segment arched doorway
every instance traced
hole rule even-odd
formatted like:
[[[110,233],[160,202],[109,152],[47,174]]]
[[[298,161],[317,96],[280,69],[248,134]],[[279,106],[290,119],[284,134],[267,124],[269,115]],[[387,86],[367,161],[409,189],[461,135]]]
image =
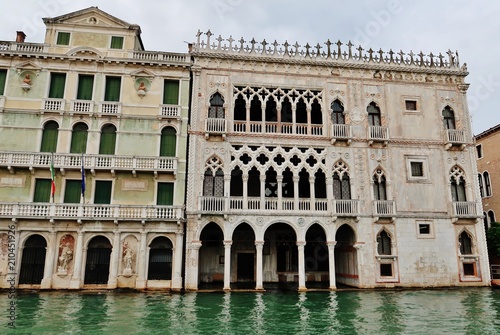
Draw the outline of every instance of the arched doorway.
[[[246,223],[242,223],[234,230],[232,240],[232,263],[235,267],[231,266],[231,268],[236,270],[236,279],[234,276],[234,270],[232,278],[235,278],[237,283],[237,288],[255,288],[255,275],[256,271],[255,266],[255,234],[251,226]]]
[[[263,266],[263,274],[264,288],[274,286],[278,283],[278,288],[285,289],[298,289],[298,254],[297,239],[295,231],[287,224],[283,223],[274,223],[266,231],[264,237],[264,242],[263,253],[264,257]]]
[[[335,239],[337,243],[335,250],[335,267],[337,287],[339,283],[350,286],[359,286],[358,266],[356,249],[354,247],[356,240],[355,232],[353,230],[348,224],[344,224],[337,230]]]
[[[154,238],[150,245],[149,257],[148,270],[148,280],[171,280],[172,276],[172,252],[173,246],[171,241],[166,237],[161,236]]]
[[[107,284],[109,277],[110,257],[112,249],[112,246],[109,240],[103,236],[96,236],[89,241],[87,252],[87,256],[85,270],[84,284]]]
[[[44,270],[47,244],[45,238],[40,235],[31,235],[26,241],[24,245],[19,278],[19,284],[41,284],[44,274]]]
[[[198,267],[199,277],[199,288],[202,289],[206,288],[221,289],[223,288],[224,274],[224,263],[225,261],[224,256],[223,233],[221,228],[215,223],[211,222],[203,228],[200,238],[202,245],[199,250],[199,263]]]
[[[319,224],[313,224],[308,230],[306,234],[306,244],[304,249],[306,280],[306,286],[309,288],[328,288],[329,284],[329,258],[328,247],[326,243],[326,235],[324,230]]]

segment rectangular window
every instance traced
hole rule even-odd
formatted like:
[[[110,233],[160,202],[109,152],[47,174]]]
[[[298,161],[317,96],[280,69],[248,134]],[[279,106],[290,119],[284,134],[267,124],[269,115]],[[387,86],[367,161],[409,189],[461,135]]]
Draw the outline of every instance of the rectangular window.
[[[476,276],[475,269],[475,263],[463,263],[463,266],[464,276]]]
[[[393,264],[380,264],[380,276],[383,277],[391,277],[393,276],[392,265]]]
[[[424,176],[423,167],[423,163],[421,162],[410,162],[411,170],[411,176],[414,177],[422,177]]]
[[[82,184],[81,180],[66,180],[65,190],[64,197],[64,203],[79,203],[81,198],[81,184]]]
[[[4,95],[5,83],[6,85],[7,70],[3,69],[0,69],[0,96],[3,95]]]
[[[35,186],[33,202],[50,202],[51,189],[51,185],[52,185],[51,179],[36,179],[35,182]]]
[[[173,80],[165,80],[164,83],[164,87],[163,104],[168,104],[177,105],[179,100],[179,81]]]
[[[77,99],[80,100],[92,100],[93,94],[94,75],[79,75],[78,84]]]
[[[157,205],[169,205],[169,206],[173,205],[173,196],[174,184],[172,183],[158,183],[157,188]]]
[[[120,36],[113,36],[111,37],[111,41],[110,48],[113,49],[121,49],[123,48],[123,44],[124,38]]]
[[[70,33],[66,32],[58,32],[57,36],[57,40],[56,44],[59,45],[69,45],[70,37]]]
[[[111,202],[112,185],[112,181],[105,181],[99,180],[101,181],[96,181],[95,186],[94,200],[94,204],[110,204]]]
[[[107,101],[112,101],[110,102],[116,101],[116,102],[120,100],[121,81],[121,77],[106,77],[105,95],[104,100]]]
[[[407,111],[417,111],[417,101],[413,100],[405,100],[405,107]]]
[[[65,82],[66,78],[66,74],[64,73],[51,73],[51,79],[49,93],[49,98],[53,98],[62,99],[64,96]]]
[[[482,145],[480,144],[476,146],[477,158],[479,159],[483,157],[483,154]],[[0,88],[1,90],[1,85]]]
[[[418,220],[417,222],[416,220],[417,230],[417,237],[420,238],[425,239],[429,239],[434,238],[434,234],[433,230],[432,221],[428,220]]]

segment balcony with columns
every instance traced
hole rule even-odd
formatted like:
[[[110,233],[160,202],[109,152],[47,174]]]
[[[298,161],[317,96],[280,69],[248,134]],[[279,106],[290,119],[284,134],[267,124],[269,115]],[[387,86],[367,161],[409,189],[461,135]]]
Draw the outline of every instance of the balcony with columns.
[[[482,216],[477,213],[479,213],[476,202],[464,201],[454,201],[452,204],[453,211],[452,213],[453,217],[453,221],[456,222],[459,220],[476,220]]]
[[[51,203],[14,203],[2,202],[0,205],[0,218],[8,218],[13,220],[22,219],[43,219],[52,221],[57,220],[75,220],[79,222],[91,220],[110,221],[117,223],[121,221],[177,221],[179,224],[183,217],[183,210],[182,206],[155,206],[100,204]]]
[[[207,138],[207,140],[210,135],[222,135],[223,138],[225,138],[227,131],[227,123],[226,119],[220,118],[207,118],[205,121],[205,138]]]
[[[383,143],[383,145],[387,145],[387,144],[389,140],[389,128],[384,126],[369,126],[368,129],[368,140],[370,145],[374,143],[379,142]]]
[[[333,145],[336,141],[347,141],[347,144],[350,144],[352,140],[352,132],[351,125],[347,124],[332,124],[331,133],[331,141]]]
[[[43,169],[48,170],[53,159],[54,169],[59,169],[64,176],[66,170],[80,170],[83,164],[85,170],[90,170],[94,175],[96,171],[109,171],[113,174],[117,171],[129,171],[134,175],[138,172],[142,171],[147,172],[153,172],[156,177],[158,173],[177,173],[177,157],[158,157],[136,156],[107,155],[89,154],[83,154],[59,153],[29,152],[5,152],[0,152],[0,167],[5,167],[13,174],[16,168],[27,168],[34,174],[36,169]]]
[[[65,110],[65,99],[47,98],[46,99],[42,99],[42,103],[41,110],[39,110],[43,113],[48,112],[57,112],[61,114],[63,114]]]
[[[395,220],[396,212],[396,208],[395,201],[391,200],[377,200],[373,201],[373,213],[376,222],[379,221],[388,220],[392,222]]]

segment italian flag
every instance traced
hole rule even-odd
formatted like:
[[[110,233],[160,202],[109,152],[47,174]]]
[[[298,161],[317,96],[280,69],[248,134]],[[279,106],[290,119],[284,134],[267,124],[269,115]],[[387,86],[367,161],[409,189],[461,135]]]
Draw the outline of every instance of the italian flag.
[[[54,197],[55,192],[56,188],[55,183],[55,174],[53,162],[53,155],[51,158],[50,170],[51,176],[51,196]]]

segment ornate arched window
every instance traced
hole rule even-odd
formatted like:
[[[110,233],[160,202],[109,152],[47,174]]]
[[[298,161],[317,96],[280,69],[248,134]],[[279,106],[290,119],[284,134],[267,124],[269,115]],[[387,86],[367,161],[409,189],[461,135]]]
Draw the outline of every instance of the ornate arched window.
[[[442,111],[443,121],[445,129],[456,129],[454,112],[453,111],[450,106],[446,106]]]
[[[495,214],[493,210],[489,210],[488,212],[488,216],[489,222],[490,224],[494,222],[496,222]]]
[[[217,92],[212,95],[210,99],[210,104],[208,117],[211,118],[225,118],[224,107],[223,108],[224,102],[224,100],[221,94]]]
[[[450,174],[450,181],[452,200],[455,202],[467,201],[466,195],[465,180],[465,175],[462,169],[456,166],[451,169]]]
[[[375,102],[372,102],[367,106],[368,120],[370,126],[381,126],[381,114],[380,109],[376,104]]]
[[[345,124],[344,108],[341,102],[337,99],[332,102],[331,107],[331,113],[332,123],[335,124]]]
[[[347,165],[342,161],[338,161],[335,165],[333,169],[333,191],[335,199],[351,199],[351,193],[349,172]]]
[[[382,230],[377,236],[377,251],[379,255],[390,255],[392,254],[391,247],[391,239],[388,233],[384,230]]]
[[[203,196],[213,196],[220,197],[224,196],[224,174],[222,169],[223,165],[221,161],[216,157],[213,157],[207,161],[205,165],[205,169],[203,185]]]
[[[377,200],[387,200],[386,179],[386,178],[382,170],[383,169],[378,168],[375,172],[373,176],[373,183],[374,199]]]

